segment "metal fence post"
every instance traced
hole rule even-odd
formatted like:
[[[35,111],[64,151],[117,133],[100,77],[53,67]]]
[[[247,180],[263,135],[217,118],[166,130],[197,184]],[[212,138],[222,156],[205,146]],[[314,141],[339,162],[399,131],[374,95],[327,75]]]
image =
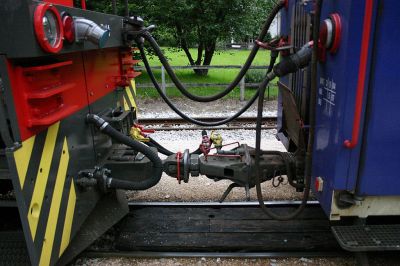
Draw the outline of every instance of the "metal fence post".
[[[161,77],[162,81],[161,88],[164,94],[166,94],[166,85],[165,74],[165,70],[164,66],[161,66]]]
[[[245,99],[245,77],[243,77],[240,82],[240,101],[244,101]]]

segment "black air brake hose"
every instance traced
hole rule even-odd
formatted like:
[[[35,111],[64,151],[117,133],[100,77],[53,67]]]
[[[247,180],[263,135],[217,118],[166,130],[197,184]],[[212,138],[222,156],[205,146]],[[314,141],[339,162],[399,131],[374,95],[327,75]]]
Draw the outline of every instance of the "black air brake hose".
[[[305,174],[304,172],[305,178],[304,191],[301,204],[293,213],[286,215],[277,215],[265,206],[261,190],[260,169],[259,170],[261,150],[260,148],[261,144],[261,130],[262,114],[264,93],[266,85],[263,87],[260,86],[260,95],[258,103],[258,107],[256,131],[256,153],[255,157],[256,173],[256,186],[257,196],[261,209],[268,215],[274,219],[283,221],[292,219],[298,216],[306,207],[310,192],[311,181],[312,151],[314,143],[315,121],[316,96],[317,94],[317,74],[318,52],[318,44],[314,45],[312,50],[311,67],[311,78],[310,101],[310,107],[309,124],[310,124],[306,157]],[[313,25],[313,38],[314,44],[317,43],[319,33],[320,17],[322,2],[322,0],[317,0],[315,10]],[[264,83],[268,81],[268,75]],[[287,61],[292,64],[294,61]]]
[[[245,75],[250,67],[259,49],[259,46],[255,44],[252,49],[245,63],[236,77],[223,91],[211,96],[199,96],[191,94],[180,81],[172,69],[159,46],[156,41],[148,31],[145,31],[141,36],[145,38],[150,44],[162,64],[166,70],[171,79],[179,90],[183,94],[190,99],[194,101],[203,102],[209,102],[217,100],[225,96],[233,90],[239,83]],[[272,10],[263,26],[263,27],[257,39],[261,41],[264,39],[275,17],[281,9],[281,8],[285,6],[286,0],[280,0]],[[254,100],[257,98],[255,96]]]
[[[213,122],[206,122],[194,119],[189,117],[180,111],[169,99],[162,90],[159,85],[151,69],[144,51],[143,44],[140,40],[137,40],[138,47],[140,51],[141,56],[147,72],[151,80],[157,91],[170,108],[185,120],[197,125],[202,126],[210,127],[222,125],[227,123],[235,119],[241,115],[254,103],[257,98],[259,94],[259,89],[255,94],[246,104],[245,106],[232,116],[219,121]]]
[[[154,138],[149,137],[150,141],[149,142],[145,142],[145,144],[151,147],[153,147],[157,148],[158,152],[167,156],[169,156],[176,153],[169,150],[163,146],[153,139]],[[189,154],[198,154],[198,155],[202,154],[202,152],[199,148]]]
[[[163,165],[161,160],[158,156],[156,152],[151,149],[140,142],[135,140],[130,137],[123,134],[115,129],[102,119],[98,116],[90,113],[87,117],[87,122],[93,124],[100,129],[101,132],[109,136],[113,139],[132,148],[132,149],[145,155],[153,164],[152,169],[152,173],[150,178],[140,181],[130,181],[122,180],[111,178],[107,188],[112,188],[128,190],[144,190],[152,187],[157,184],[160,180],[163,172]]]
[[[148,146],[157,148],[158,152],[167,156],[174,154],[174,153],[163,146],[153,139],[154,138],[149,137],[150,142],[143,142]]]
[[[256,179],[255,185],[256,185],[257,198],[259,202],[261,209],[269,216],[274,219],[279,220],[289,220],[294,218],[302,212],[306,206],[309,195],[309,182],[306,181],[304,192],[301,205],[297,208],[294,212],[287,215],[279,215],[273,212],[264,204],[264,200],[262,195],[261,184],[260,162],[261,152],[261,135],[262,115],[264,95],[265,89],[270,79],[268,76],[267,77],[260,86],[261,92],[258,102],[257,122],[256,127],[256,138],[255,157]],[[268,154],[268,150],[262,153],[264,154]],[[276,151],[271,151],[272,154],[276,154]]]

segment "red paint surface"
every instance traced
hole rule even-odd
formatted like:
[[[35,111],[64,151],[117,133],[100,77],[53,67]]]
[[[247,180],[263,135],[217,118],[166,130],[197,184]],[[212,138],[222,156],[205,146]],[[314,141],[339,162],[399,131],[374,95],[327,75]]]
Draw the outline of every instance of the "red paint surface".
[[[120,55],[119,48],[106,49],[75,53],[63,55],[54,55],[52,58],[56,63],[29,67],[23,67],[15,64],[10,60],[8,63],[8,69],[19,127],[22,141],[32,136],[37,134],[45,129],[52,124],[69,116],[110,93],[115,90],[122,74],[123,69],[120,64],[121,60]],[[29,59],[26,63],[36,64]]]
[[[87,98],[81,57],[77,54],[71,54],[68,58],[57,56],[57,59],[61,61],[60,63],[50,64],[34,67],[23,67],[13,64],[10,60],[8,63],[9,76],[11,83],[14,101],[21,137],[24,140],[42,131],[52,124],[64,118],[83,107],[87,105]]]
[[[52,3],[53,4],[66,6],[73,7],[73,0],[44,0],[44,2]]]
[[[86,10],[86,0],[81,0],[81,8],[85,10]]]
[[[121,69],[120,64],[119,49],[108,49],[106,50],[97,50],[89,51],[83,54],[84,62],[84,67],[86,75],[86,82],[88,94],[89,102],[90,104],[101,98],[106,95],[110,92],[114,90],[118,81],[117,77],[121,76]]]
[[[65,40],[69,42],[69,43],[73,43],[75,40],[75,27],[73,18],[69,15],[64,15],[62,19],[62,23],[64,31],[64,34]]]
[[[361,49],[359,70],[356,97],[354,116],[353,123],[352,135],[351,140],[345,140],[343,145],[347,148],[351,149],[357,146],[359,139],[360,126],[362,109],[363,103],[363,99],[365,87],[366,76],[368,57],[369,44],[370,40],[372,22],[373,8],[373,0],[366,0],[364,20],[363,23],[363,31],[361,45]]]

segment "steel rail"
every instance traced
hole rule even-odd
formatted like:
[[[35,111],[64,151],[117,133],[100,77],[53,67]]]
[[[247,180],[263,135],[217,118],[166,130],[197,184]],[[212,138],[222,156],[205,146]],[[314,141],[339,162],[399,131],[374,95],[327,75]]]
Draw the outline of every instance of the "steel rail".
[[[157,131],[166,131],[185,130],[231,130],[254,130],[257,128],[253,127],[249,127],[230,126],[226,127],[157,127],[151,128]],[[261,130],[269,130],[276,129],[276,126],[266,126],[261,128],[263,129]]]
[[[166,117],[164,118],[143,118],[139,119],[139,123],[142,124],[191,124],[185,120],[181,118],[176,118]],[[248,122],[251,123],[255,123],[256,119],[255,117],[239,117],[229,123],[239,122],[242,123]],[[221,120],[225,118],[215,117],[197,117],[196,120],[201,120],[205,122],[213,122]],[[271,122],[276,123],[277,119],[277,117],[264,117],[263,120],[265,122]]]
[[[139,207],[236,207],[257,206],[259,205],[258,201],[254,201],[246,202],[248,201],[228,202],[221,202],[223,203],[215,202],[146,202],[142,201],[138,202],[133,201],[129,201],[128,204],[130,208]],[[301,201],[279,200],[281,201],[264,201],[265,205],[280,207],[287,206],[297,206],[301,204]],[[318,206],[320,202],[316,201],[308,201],[307,204],[309,206]]]
[[[136,258],[197,258],[201,257],[210,258],[244,258],[251,259],[274,258],[280,258],[321,257],[344,257],[342,256],[350,257],[354,254],[344,251],[307,251],[303,252],[299,251],[292,252],[288,251],[276,252],[161,252],[139,251],[123,251],[125,252],[117,251],[87,251],[82,253],[80,257],[91,258],[111,258],[115,257]]]

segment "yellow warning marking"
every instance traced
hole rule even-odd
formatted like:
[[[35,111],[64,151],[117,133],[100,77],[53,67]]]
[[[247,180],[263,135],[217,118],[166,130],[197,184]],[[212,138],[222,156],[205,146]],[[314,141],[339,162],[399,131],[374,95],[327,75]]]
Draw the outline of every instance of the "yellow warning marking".
[[[23,189],[24,184],[29,164],[34,144],[35,140],[35,136],[32,137],[22,142],[22,147],[15,151],[14,153],[14,157],[20,183],[21,189]]]
[[[134,109],[137,110],[137,106],[134,98],[132,94],[129,86],[126,87],[126,92],[127,94],[132,107],[136,108]]]
[[[49,265],[50,263],[57,224],[63,191],[64,186],[67,173],[68,164],[69,160],[69,155],[67,141],[65,137],[64,141],[63,148],[61,156],[54,189],[46,228],[45,237],[43,241],[42,252],[41,251],[40,261],[39,265]]]
[[[48,129],[44,146],[37,175],[34,189],[33,194],[27,216],[33,241],[35,238],[37,227],[41,210],[45,191],[48,179],[55,146],[58,131],[60,122],[59,122],[48,128]]]
[[[124,89],[126,89],[126,92],[128,96],[129,101],[131,104],[131,106],[136,108],[136,104],[132,94],[129,86],[128,86]]]
[[[133,78],[131,81],[131,85],[134,92],[135,96],[137,95],[136,88],[135,80]]]
[[[126,96],[123,96],[123,100],[124,108],[125,111],[129,111],[130,109],[125,97]]]
[[[137,94],[136,88],[136,84],[134,79],[132,79],[131,82],[131,86],[134,92],[133,103],[133,107],[134,105],[136,112],[137,117],[139,113],[138,114],[138,109],[136,103],[135,97]]]
[[[72,181],[69,193],[68,203],[66,213],[63,230],[62,238],[60,248],[59,256],[61,257],[68,245],[70,241],[72,226],[73,220],[76,201],[76,196],[73,179]]]

